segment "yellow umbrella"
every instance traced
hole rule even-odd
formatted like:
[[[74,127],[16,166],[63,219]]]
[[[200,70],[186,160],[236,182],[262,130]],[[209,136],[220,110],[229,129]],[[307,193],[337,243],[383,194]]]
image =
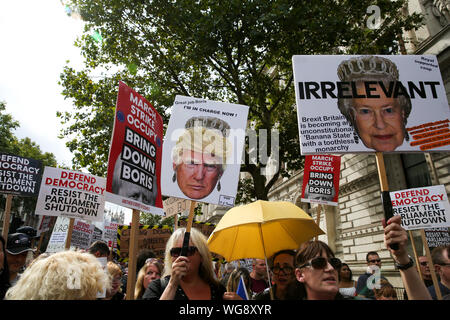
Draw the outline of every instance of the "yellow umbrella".
[[[208,239],[208,244],[210,251],[221,255],[228,261],[249,258],[265,259],[271,256],[278,251],[285,249],[297,249],[301,243],[309,240],[315,236],[324,233],[307,213],[292,203],[284,201],[272,202],[259,200],[250,204],[233,208],[226,212]]]

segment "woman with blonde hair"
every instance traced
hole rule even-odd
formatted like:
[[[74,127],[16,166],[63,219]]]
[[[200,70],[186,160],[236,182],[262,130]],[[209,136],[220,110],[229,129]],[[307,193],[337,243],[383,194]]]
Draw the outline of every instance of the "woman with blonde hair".
[[[225,298],[228,300],[244,300],[237,293],[237,291],[239,284],[241,276],[243,277],[243,279],[247,292],[249,299],[251,299],[252,295],[252,293],[250,289],[250,272],[245,268],[241,267],[231,272],[227,284],[227,288],[226,286],[227,291],[225,294]]]
[[[215,277],[212,261],[212,257],[207,245],[207,239],[202,233],[194,228],[191,229],[190,236],[189,245],[186,256],[181,256],[181,251],[186,228],[178,228],[171,236],[166,244],[164,268],[163,278],[152,281],[144,294],[143,299],[154,300],[154,299],[167,300],[222,300],[225,289]]]
[[[150,258],[145,261],[145,263],[139,271],[137,278],[135,290],[135,300],[141,299],[145,291],[148,287],[151,282],[157,279],[160,279],[163,271],[163,264],[159,262],[157,258]]]
[[[39,259],[33,262],[25,271],[15,286],[9,289],[5,298],[7,300],[92,300],[96,299],[97,293],[110,288],[110,282],[108,276],[103,269],[101,265],[93,255],[76,251],[62,251],[45,258]]]
[[[126,297],[125,296],[121,291],[121,282],[122,274],[123,274],[121,269],[120,266],[113,262],[109,261],[108,263],[107,261],[107,270],[110,277],[111,288],[108,290],[106,290],[106,296],[103,300],[122,300]]]

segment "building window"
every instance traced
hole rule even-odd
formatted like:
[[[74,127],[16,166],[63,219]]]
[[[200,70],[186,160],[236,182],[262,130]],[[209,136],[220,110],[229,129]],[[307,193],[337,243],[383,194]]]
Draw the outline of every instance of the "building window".
[[[407,186],[407,188],[415,188],[428,186],[432,185],[431,179],[425,157],[423,154],[416,153],[418,154],[405,154],[401,155],[401,157],[404,169]]]

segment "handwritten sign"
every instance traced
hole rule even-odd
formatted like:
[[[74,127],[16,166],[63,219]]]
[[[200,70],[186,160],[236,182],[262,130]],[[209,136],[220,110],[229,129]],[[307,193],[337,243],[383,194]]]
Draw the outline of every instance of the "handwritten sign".
[[[168,240],[172,233],[172,229],[167,226],[155,226],[145,225],[143,226],[139,226],[138,242],[137,251],[138,252],[143,249],[147,248],[152,250],[158,258],[164,258],[165,251],[165,247]],[[129,226],[118,226],[118,234],[117,249],[119,256],[119,261],[128,261],[129,247],[131,227]]]

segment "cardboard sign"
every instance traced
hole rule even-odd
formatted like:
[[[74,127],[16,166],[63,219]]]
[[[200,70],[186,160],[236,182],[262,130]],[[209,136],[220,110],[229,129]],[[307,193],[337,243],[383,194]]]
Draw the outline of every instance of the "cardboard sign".
[[[426,229],[424,230],[428,245],[431,251],[434,248],[441,246],[448,246],[450,243],[450,229],[448,228],[429,228],[431,229]]]
[[[302,155],[308,154],[377,152],[410,152],[450,151],[450,112],[443,82],[436,56],[398,55],[381,56],[309,55],[293,56],[293,67],[300,141]]]
[[[190,209],[190,201],[188,200],[171,197],[163,201],[163,204],[166,218],[181,213],[185,212],[185,211]],[[196,203],[196,208],[198,205],[198,203]]]
[[[126,207],[154,214],[163,215],[160,181],[163,131],[163,120],[154,107],[144,98],[121,81],[119,87],[113,132],[109,156],[106,187],[107,193],[107,201]]]
[[[0,153],[0,193],[12,194],[22,196],[37,196],[39,192],[39,187],[41,183],[42,171],[42,161],[3,153]]]
[[[306,155],[305,160],[302,193],[302,201],[304,202],[317,203],[337,206],[338,204],[339,183],[340,169],[340,164],[341,160],[339,156],[323,155]]]
[[[207,100],[183,96],[176,96],[171,112],[170,119],[164,140],[162,171],[162,193],[167,196],[233,207],[236,195],[245,138],[245,132],[249,107],[241,105]]]
[[[205,235],[207,239],[211,235],[214,230],[216,226],[216,225],[209,223],[202,222],[198,221],[193,221],[192,227],[197,229]],[[187,218],[180,218],[178,221],[178,226],[181,227],[186,227],[187,223]]]
[[[168,240],[172,233],[172,229],[167,226],[159,226],[157,225],[153,226],[147,225],[139,226],[139,230],[137,252],[143,249],[147,248],[152,250],[157,258],[161,258],[164,259],[165,249],[166,244]],[[129,247],[131,227],[129,226],[118,226],[117,252],[119,256],[119,261],[124,262],[128,261]]]
[[[393,192],[390,192],[394,215],[400,215],[402,219],[402,227],[406,230],[410,230],[431,228],[450,227],[450,206],[448,200],[446,191],[443,185],[435,186],[402,190]]]
[[[88,220],[93,221],[103,221],[105,201],[105,187],[106,181],[104,178],[71,170],[49,167],[45,167],[43,178],[36,207],[36,214],[40,215],[59,216],[63,216],[71,218]]]

